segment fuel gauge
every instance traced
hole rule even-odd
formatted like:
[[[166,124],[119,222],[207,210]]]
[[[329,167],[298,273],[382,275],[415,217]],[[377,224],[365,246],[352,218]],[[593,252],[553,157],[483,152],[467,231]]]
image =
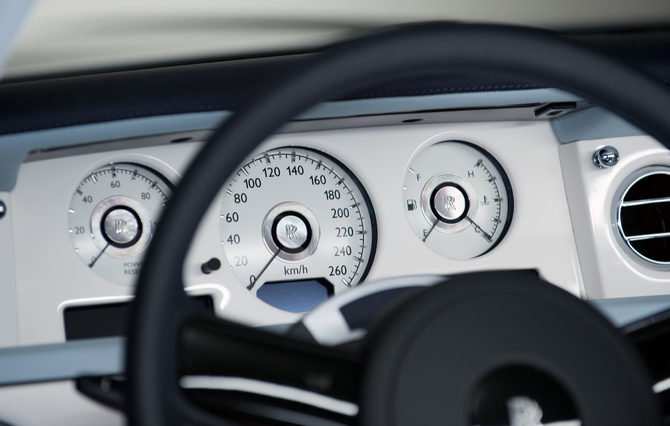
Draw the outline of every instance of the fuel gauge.
[[[512,218],[513,204],[511,185],[500,163],[487,152],[472,144],[460,141],[446,141],[431,146],[419,153],[412,161],[406,173],[404,183],[404,207],[412,228],[423,243],[440,254],[455,259],[468,259],[477,257],[493,249],[506,233]]]

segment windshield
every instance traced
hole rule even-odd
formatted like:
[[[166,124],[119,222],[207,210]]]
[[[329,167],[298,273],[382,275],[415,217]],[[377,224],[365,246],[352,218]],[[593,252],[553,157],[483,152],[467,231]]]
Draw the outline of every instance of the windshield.
[[[5,73],[6,78],[99,70],[208,59],[236,58],[305,51],[337,39],[354,35],[382,26],[416,21],[439,20],[510,23],[567,31],[587,31],[618,30],[662,25],[670,21],[670,5],[667,0],[649,0],[633,2],[628,0],[558,1],[512,0],[503,2],[487,0],[457,0],[447,1],[425,0],[384,1],[264,0],[228,1],[220,0],[116,0],[112,2],[97,0],[43,0],[36,2],[19,35]]]

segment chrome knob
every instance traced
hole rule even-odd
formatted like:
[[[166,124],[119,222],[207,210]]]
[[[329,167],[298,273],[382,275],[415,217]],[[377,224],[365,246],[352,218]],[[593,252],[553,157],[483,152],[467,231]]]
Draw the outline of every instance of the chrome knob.
[[[615,166],[619,162],[620,158],[619,153],[617,149],[611,146],[606,146],[598,149],[593,155],[593,163],[598,167],[602,169]]]
[[[433,195],[433,207],[439,218],[445,222],[452,223],[456,222],[462,219],[467,212],[468,206],[468,202],[464,193],[457,185],[445,185],[438,189]]]
[[[112,246],[121,247],[127,247],[133,245],[138,239],[141,232],[141,224],[136,215],[128,209],[122,207],[108,211],[102,222],[102,227],[106,238]]]
[[[308,241],[309,234],[308,229],[308,225],[298,216],[289,214],[280,219],[277,223],[275,231],[277,239],[279,242],[281,247],[285,249],[295,250],[300,248],[305,245]]]

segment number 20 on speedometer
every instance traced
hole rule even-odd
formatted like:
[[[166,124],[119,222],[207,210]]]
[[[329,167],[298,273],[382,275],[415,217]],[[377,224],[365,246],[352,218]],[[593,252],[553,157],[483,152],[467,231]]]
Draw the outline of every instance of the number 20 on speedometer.
[[[376,226],[373,209],[365,191],[356,177],[340,162],[322,152],[300,147],[285,147],[264,152],[242,166],[226,183],[220,219],[221,240],[226,257],[237,278],[250,291],[266,302],[281,309],[296,312],[308,310],[328,296],[356,285],[365,277],[372,263],[376,242]]]

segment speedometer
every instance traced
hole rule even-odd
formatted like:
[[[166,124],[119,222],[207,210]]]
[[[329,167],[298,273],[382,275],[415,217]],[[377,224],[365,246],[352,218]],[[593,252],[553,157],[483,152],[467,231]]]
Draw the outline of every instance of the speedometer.
[[[285,147],[264,152],[242,166],[226,183],[220,218],[221,239],[226,258],[239,281],[251,292],[270,305],[291,312],[306,312],[333,294],[338,293],[358,284],[366,275],[372,263],[376,242],[376,225],[370,201],[359,181],[343,164],[322,152],[300,147]]]

